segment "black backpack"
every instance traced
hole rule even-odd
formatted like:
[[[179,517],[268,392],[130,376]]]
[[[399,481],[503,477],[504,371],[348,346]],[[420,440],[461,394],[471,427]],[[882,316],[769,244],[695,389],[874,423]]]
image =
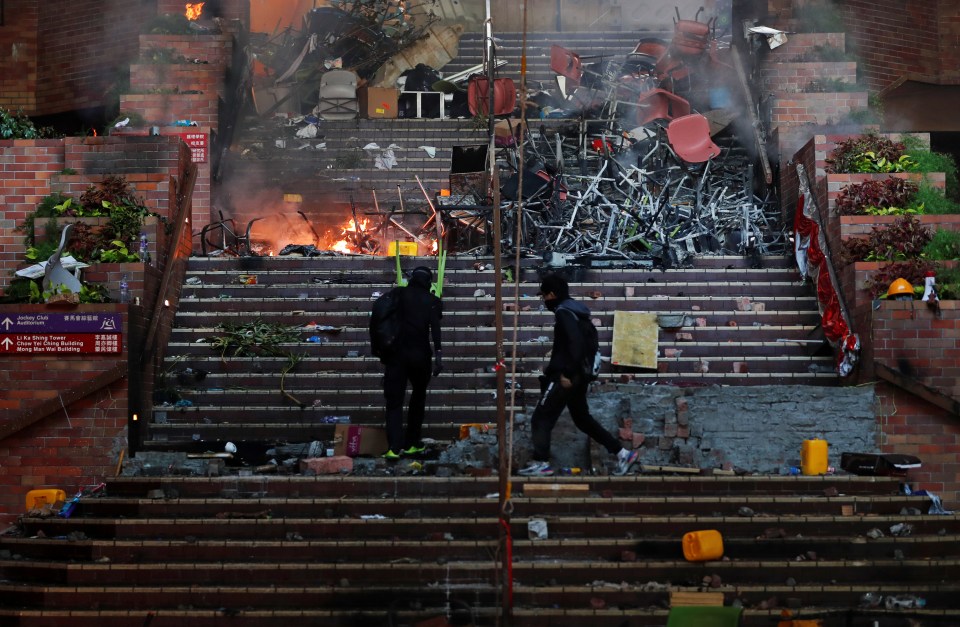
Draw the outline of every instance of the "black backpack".
[[[401,330],[403,321],[401,301],[401,288],[395,288],[378,297],[375,301],[372,308],[369,328],[371,345],[373,355],[382,359],[394,352]]]
[[[572,310],[561,307],[575,316],[583,339],[583,355],[581,365],[581,374],[587,382],[596,381],[599,377],[602,361],[602,356],[599,347],[598,331],[589,317],[582,317]]]

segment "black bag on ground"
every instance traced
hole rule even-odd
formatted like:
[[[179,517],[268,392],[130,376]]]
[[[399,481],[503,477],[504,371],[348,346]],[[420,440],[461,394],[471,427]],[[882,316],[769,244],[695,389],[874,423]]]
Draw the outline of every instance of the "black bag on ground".
[[[372,354],[382,360],[394,352],[401,331],[402,323],[401,288],[395,288],[378,297],[375,301],[372,308],[369,328]]]

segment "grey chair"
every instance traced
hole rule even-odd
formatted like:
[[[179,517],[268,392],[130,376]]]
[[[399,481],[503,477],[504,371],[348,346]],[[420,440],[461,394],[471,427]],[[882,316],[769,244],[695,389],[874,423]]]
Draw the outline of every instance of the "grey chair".
[[[328,70],[321,78],[319,93],[319,100],[316,111],[317,115],[326,120],[346,120],[358,118],[359,106],[357,91],[357,75],[353,72],[346,70]]]

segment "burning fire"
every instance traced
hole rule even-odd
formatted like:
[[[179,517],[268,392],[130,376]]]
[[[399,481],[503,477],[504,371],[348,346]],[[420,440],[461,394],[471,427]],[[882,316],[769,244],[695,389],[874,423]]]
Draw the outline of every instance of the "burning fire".
[[[203,7],[205,3],[201,2],[199,3],[187,3],[185,6],[186,9],[185,14],[188,20],[197,20],[201,16]]]
[[[379,243],[368,235],[369,223],[368,219],[361,219],[358,224],[355,220],[351,218],[341,228],[341,239],[333,243],[328,250],[344,253],[352,253],[375,252],[379,245]]]

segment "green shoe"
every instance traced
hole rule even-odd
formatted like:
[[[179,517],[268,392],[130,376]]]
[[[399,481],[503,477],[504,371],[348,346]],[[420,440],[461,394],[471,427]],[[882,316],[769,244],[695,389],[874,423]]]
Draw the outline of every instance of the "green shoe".
[[[389,461],[394,461],[398,460],[402,457],[392,450],[389,450],[380,457]]]
[[[425,446],[421,446],[413,445],[408,448],[401,451],[402,455],[418,455],[424,453],[425,449]]]

